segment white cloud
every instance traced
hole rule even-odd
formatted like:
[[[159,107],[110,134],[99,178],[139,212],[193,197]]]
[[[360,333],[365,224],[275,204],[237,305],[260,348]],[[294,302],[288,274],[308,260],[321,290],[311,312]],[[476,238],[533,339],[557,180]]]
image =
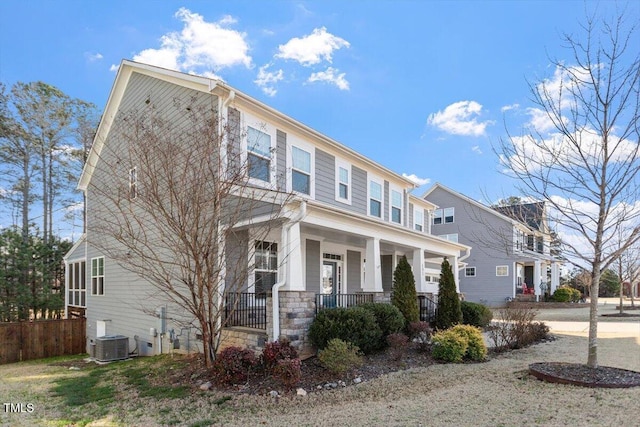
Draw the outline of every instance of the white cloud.
[[[84,53],[85,59],[89,62],[94,62],[103,59],[103,55],[99,53],[86,52]]]
[[[350,43],[342,38],[333,35],[327,32],[325,27],[313,29],[312,33],[301,38],[292,38],[285,44],[279,46],[278,52],[275,56],[278,58],[294,60],[305,66],[317,64],[324,60],[331,63],[333,52],[344,47],[346,48],[350,47]]]
[[[417,185],[420,186],[425,185],[431,182],[432,181],[428,178],[421,178],[414,174],[409,174],[403,173],[402,176],[408,179],[413,182]]]
[[[349,82],[345,79],[346,73],[339,73],[339,70],[335,69],[329,66],[325,71],[317,72],[312,73],[307,82],[311,83],[318,82],[325,82],[336,85],[340,90],[349,90]]]
[[[456,135],[471,136],[480,136],[485,135],[486,127],[493,124],[493,121],[487,121],[479,122],[476,118],[482,114],[482,105],[474,101],[459,101],[448,106],[442,111],[430,114],[427,120],[427,124],[435,127],[447,133]]]
[[[216,22],[206,22],[201,14],[194,13],[185,8],[180,8],[174,16],[185,24],[180,32],[171,32],[162,36],[160,40],[160,47],[146,49],[133,56],[134,61],[141,62],[166,68],[200,75],[217,71],[221,69],[239,65],[248,68],[252,68],[252,60],[249,54],[249,46],[246,40],[246,34],[227,27],[238,22],[228,14]]]
[[[267,64],[259,68],[258,75],[254,83],[259,86],[266,95],[273,97],[277,92],[275,86],[279,81],[283,80],[283,70],[281,69],[274,71],[266,71],[272,64]]]
[[[537,133],[546,133],[556,129],[556,127],[553,122],[549,117],[547,113],[543,110],[538,108],[527,108],[527,114],[531,117],[527,125],[529,127]]]
[[[117,72],[119,68],[119,65],[115,64],[112,64],[109,69],[109,71],[113,72]]]
[[[480,147],[481,146],[476,145],[472,147],[472,151],[475,153],[479,154],[479,155],[484,153],[482,151]]]
[[[507,111],[519,109],[520,105],[516,103],[514,104],[504,106],[501,108],[501,112],[505,112]]]

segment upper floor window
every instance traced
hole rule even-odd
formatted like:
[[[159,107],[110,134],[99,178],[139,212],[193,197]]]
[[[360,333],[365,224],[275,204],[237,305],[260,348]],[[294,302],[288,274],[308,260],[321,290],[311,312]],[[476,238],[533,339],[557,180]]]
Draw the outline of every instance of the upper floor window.
[[[465,277],[475,277],[476,275],[476,267],[466,267],[465,270]]]
[[[400,224],[402,223],[403,203],[403,196],[401,192],[396,190],[391,190],[391,221]]]
[[[346,203],[351,203],[351,169],[350,165],[345,162],[340,161],[336,159],[336,200]]]
[[[381,183],[370,179],[369,184],[369,215],[380,218],[382,218],[383,195]]]
[[[271,182],[271,136],[262,131],[249,126],[247,128],[247,167],[249,177],[269,183]]]
[[[104,257],[97,257],[91,259],[91,291],[92,295],[104,295]]]
[[[450,208],[442,209],[438,209],[434,211],[433,222],[434,225],[446,223],[454,223],[454,208],[452,207]]]
[[[439,235],[438,237],[454,242],[458,242],[458,234],[456,233],[451,233],[453,234],[449,234]]]
[[[137,195],[137,167],[133,167],[133,168],[129,170],[129,196],[130,200],[136,199]]]
[[[414,229],[418,231],[423,231],[424,223],[424,211],[422,208],[414,207]]]
[[[293,191],[309,195],[311,194],[311,153],[292,145],[292,179],[291,177]]]

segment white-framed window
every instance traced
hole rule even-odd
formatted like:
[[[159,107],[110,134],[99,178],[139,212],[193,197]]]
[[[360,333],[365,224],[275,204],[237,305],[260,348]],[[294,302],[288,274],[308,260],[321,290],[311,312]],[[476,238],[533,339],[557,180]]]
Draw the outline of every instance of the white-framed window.
[[[104,295],[104,257],[97,257],[91,259],[91,295]]]
[[[335,196],[336,200],[344,203],[351,204],[351,178],[351,165],[343,161],[336,159],[335,169],[336,171],[335,176],[336,188],[336,192]]]
[[[424,225],[424,208],[414,207],[413,217],[414,221],[414,229],[418,231],[423,231]]]
[[[247,126],[247,169],[249,178],[271,183],[271,135],[251,126]]]
[[[496,266],[496,276],[508,276],[509,274],[509,270],[508,265],[502,265],[500,266]]]
[[[439,209],[435,209],[433,217],[433,224],[436,225],[446,223],[454,223],[454,209],[452,206],[451,208]]]
[[[429,274],[425,275],[425,281],[428,283],[438,283],[440,279],[440,278],[439,274],[438,276],[432,274]]]
[[[395,189],[391,189],[390,199],[390,211],[391,213],[390,218],[391,222],[402,224],[403,212],[403,193]]]
[[[257,297],[260,296],[264,298],[277,281],[278,260],[277,251],[278,250],[277,243],[265,241],[255,241],[254,266],[254,291]]]
[[[73,262],[68,264],[66,273],[67,277],[68,305],[78,307],[86,307],[86,261],[81,261]]]
[[[134,167],[129,170],[129,198],[130,200],[134,200],[137,196],[137,167]]]
[[[368,211],[369,215],[374,217],[381,218],[383,217],[383,205],[384,201],[383,188],[383,182],[375,178],[369,178],[368,195],[369,202],[368,207]]]
[[[465,270],[465,277],[476,277],[476,267],[466,267]]]
[[[296,146],[291,146],[292,160],[292,167],[291,176],[292,190],[296,192],[308,195],[311,195],[311,153]]]
[[[438,235],[438,237],[454,242],[458,243],[458,233],[450,233],[452,234],[448,234]]]

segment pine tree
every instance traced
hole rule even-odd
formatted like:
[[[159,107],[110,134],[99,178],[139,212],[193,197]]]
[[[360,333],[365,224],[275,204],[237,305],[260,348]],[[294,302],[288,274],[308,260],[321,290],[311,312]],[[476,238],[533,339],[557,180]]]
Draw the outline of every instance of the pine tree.
[[[394,272],[393,291],[391,301],[402,313],[408,326],[412,322],[419,322],[419,309],[414,275],[407,260],[403,255]]]
[[[456,291],[456,285],[451,266],[446,258],[445,258],[441,266],[441,274],[439,284],[438,304],[436,318],[436,329],[441,330],[447,329],[457,324],[462,323],[462,312],[459,297]]]

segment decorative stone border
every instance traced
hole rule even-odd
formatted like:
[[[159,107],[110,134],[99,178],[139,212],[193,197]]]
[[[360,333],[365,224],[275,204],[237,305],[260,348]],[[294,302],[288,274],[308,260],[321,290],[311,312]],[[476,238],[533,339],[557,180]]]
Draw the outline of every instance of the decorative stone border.
[[[596,368],[591,368],[584,364],[553,362],[547,362],[545,363],[535,363],[529,365],[529,373],[540,380],[552,383],[567,384],[593,388],[627,388],[640,386],[640,372],[605,366],[600,366]]]

